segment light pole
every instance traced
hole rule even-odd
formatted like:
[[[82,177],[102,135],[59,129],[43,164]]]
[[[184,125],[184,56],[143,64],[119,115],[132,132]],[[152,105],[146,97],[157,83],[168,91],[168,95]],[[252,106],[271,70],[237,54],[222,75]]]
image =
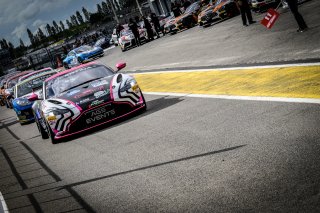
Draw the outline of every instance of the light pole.
[[[119,20],[116,13],[112,0],[111,0],[110,4],[114,15],[115,21],[116,19],[117,24],[119,24]]]
[[[136,0],[136,2],[140,13],[143,17],[142,9],[141,8],[138,0]]]

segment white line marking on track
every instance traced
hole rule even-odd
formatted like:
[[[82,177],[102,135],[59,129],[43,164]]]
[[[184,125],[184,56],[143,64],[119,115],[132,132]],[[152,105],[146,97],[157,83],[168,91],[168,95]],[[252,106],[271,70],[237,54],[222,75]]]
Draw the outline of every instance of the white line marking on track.
[[[112,46],[108,48],[103,50],[105,52],[111,49],[115,48],[115,46]]]
[[[291,64],[273,65],[265,65],[257,66],[239,67],[221,68],[215,68],[209,69],[211,68],[203,69],[185,70],[164,71],[159,71],[151,72],[153,71],[147,72],[135,72],[135,74],[151,74],[170,73],[189,72],[206,72],[219,71],[238,70],[247,70],[256,69],[275,68],[283,68],[294,67],[313,66],[320,66],[320,63],[298,63],[296,64]]]
[[[2,208],[5,213],[9,213],[9,211],[7,207],[6,203],[3,196],[1,192],[0,193],[0,201],[1,201],[0,205],[2,205]]]
[[[209,95],[201,94],[181,93],[175,93],[155,92],[143,92],[144,94],[151,95],[172,96],[184,97],[203,98],[224,99],[233,100],[237,100],[258,101],[279,102],[300,103],[305,103],[320,104],[320,99],[302,98],[296,98],[276,97],[270,97],[250,96],[239,96],[219,95]]]

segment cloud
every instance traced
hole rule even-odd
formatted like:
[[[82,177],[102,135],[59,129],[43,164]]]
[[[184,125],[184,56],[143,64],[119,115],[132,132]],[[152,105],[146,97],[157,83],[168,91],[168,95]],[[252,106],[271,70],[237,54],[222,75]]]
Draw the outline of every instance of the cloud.
[[[49,24],[49,21],[46,21],[38,19],[36,20],[32,23],[33,28],[34,26],[35,28],[34,34],[35,33],[38,31],[38,28],[41,28],[42,31],[45,32],[45,27],[48,22]]]
[[[18,38],[22,38],[22,37],[26,32],[27,28],[26,24],[23,23],[18,26],[16,27],[15,28],[11,33],[11,35],[14,35]]]
[[[19,22],[28,22],[28,21],[33,19],[39,15],[40,13],[44,13],[52,11],[54,9],[59,8],[63,8],[71,2],[71,0],[1,0],[0,3],[0,26],[6,24],[14,23],[18,21]]]

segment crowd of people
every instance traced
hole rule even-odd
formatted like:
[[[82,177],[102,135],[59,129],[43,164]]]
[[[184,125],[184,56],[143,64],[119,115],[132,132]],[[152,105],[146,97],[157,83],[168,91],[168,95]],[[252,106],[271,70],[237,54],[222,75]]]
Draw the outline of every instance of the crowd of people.
[[[123,24],[119,23],[116,28],[116,32],[118,39],[120,36],[120,34],[123,29],[124,31],[124,26],[122,25],[127,25],[129,30],[132,32],[135,38],[136,43],[138,46],[142,44],[141,43],[139,32],[139,28],[143,27],[144,29],[145,27],[147,34],[149,42],[150,41],[154,40],[154,37],[157,36],[157,38],[160,38],[161,32],[164,36],[164,32],[162,28],[161,29],[160,21],[156,14],[155,13],[151,13],[148,17],[146,16],[140,16],[142,17],[137,16],[134,18],[130,18],[128,22],[128,23]]]

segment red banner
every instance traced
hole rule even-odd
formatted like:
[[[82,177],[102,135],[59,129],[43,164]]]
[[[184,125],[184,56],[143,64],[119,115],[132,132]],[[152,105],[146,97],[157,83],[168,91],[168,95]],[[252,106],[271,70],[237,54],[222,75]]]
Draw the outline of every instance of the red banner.
[[[271,9],[268,10],[266,15],[262,21],[261,20],[261,24],[268,28],[269,29],[271,29],[274,24],[278,18],[280,14],[275,10],[271,8]]]

